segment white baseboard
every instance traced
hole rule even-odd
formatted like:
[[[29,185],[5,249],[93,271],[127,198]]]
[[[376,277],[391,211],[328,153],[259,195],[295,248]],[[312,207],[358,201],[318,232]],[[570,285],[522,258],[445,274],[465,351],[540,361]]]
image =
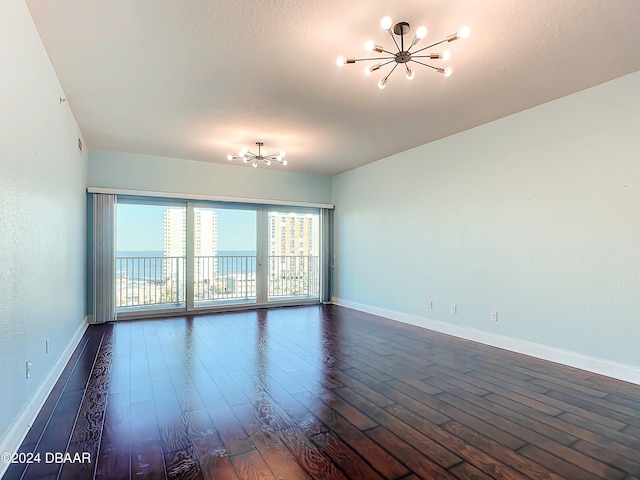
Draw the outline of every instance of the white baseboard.
[[[56,361],[33,395],[28,401],[8,431],[0,441],[0,453],[7,452],[12,453],[17,451],[32,425],[44,403],[48,397],[69,360],[75,349],[80,342],[88,325],[86,316],[83,321],[69,342],[67,346]],[[2,477],[9,465],[7,463],[0,461],[0,478]]]
[[[394,311],[342,299],[334,297],[332,303],[349,308],[442,333],[492,346],[542,359],[640,385],[640,368],[632,365],[624,364],[540,344],[512,338],[427,318]]]

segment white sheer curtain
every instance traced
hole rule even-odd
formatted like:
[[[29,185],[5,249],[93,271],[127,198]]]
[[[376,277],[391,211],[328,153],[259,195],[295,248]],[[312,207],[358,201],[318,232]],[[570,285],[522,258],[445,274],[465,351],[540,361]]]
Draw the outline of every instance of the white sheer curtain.
[[[102,323],[115,320],[115,252],[116,244],[115,230],[116,196],[109,194],[94,194],[93,205],[93,323]]]
[[[320,221],[321,245],[322,247],[320,255],[321,275],[320,301],[324,303],[328,303],[332,301],[333,291],[333,266],[334,262],[333,255],[333,209],[327,208],[320,208]]]

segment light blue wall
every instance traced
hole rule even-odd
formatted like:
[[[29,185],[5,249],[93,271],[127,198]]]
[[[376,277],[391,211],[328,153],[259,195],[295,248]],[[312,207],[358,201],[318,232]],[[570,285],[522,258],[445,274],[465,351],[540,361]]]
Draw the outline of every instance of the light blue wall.
[[[640,72],[414,149],[334,177],[332,198],[335,205],[336,297],[345,301],[436,320],[640,367],[640,213]],[[499,311],[498,323],[491,320],[491,310]],[[458,305],[458,315],[450,314],[450,305]],[[434,310],[427,310],[428,299],[434,301]]]
[[[234,165],[218,164],[197,161],[100,150],[91,150],[89,155],[88,178],[89,186],[206,195],[225,196],[318,203],[331,203],[331,177],[323,176],[290,172],[279,166],[268,169]]]
[[[0,303],[0,445],[16,420],[84,321],[86,156],[77,150],[79,131],[68,104],[59,101],[64,94],[23,0],[3,0],[0,4],[0,74],[2,89],[0,104],[0,289],[2,296]],[[31,378],[26,380],[25,365],[29,359],[32,364]],[[45,354],[45,340],[50,338],[50,352]]]

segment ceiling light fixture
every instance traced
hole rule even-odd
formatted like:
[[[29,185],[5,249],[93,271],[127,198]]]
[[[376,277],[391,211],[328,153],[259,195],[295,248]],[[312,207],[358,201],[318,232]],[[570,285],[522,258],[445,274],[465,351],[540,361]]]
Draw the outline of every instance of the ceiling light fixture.
[[[286,152],[282,151],[278,154],[269,155],[265,152],[262,151],[263,142],[256,142],[258,149],[258,154],[253,153],[244,146],[237,156],[232,155],[228,155],[227,158],[230,161],[242,159],[244,163],[252,163],[253,168],[257,167],[259,162],[262,161],[267,165],[271,165],[271,162],[275,162],[287,166],[287,161],[283,159]]]
[[[467,38],[470,34],[469,27],[463,27],[459,31],[448,36],[444,39],[413,52],[410,50],[416,45],[427,35],[427,29],[423,26],[419,27],[410,43],[405,47],[405,36],[410,30],[410,24],[406,22],[399,22],[392,26],[392,20],[388,17],[384,17],[379,24],[391,37],[398,51],[395,54],[370,40],[365,43],[365,49],[369,51],[388,54],[388,56],[365,58],[352,58],[338,57],[336,62],[339,67],[361,61],[382,61],[365,67],[365,74],[368,75],[384,66],[395,63],[389,72],[378,83],[379,89],[384,89],[390,76],[398,66],[404,66],[405,75],[408,80],[412,80],[415,75],[410,65],[413,62],[430,68],[446,77],[450,76],[452,72],[450,68],[444,68],[432,65],[416,59],[446,60],[450,59],[450,52],[446,50],[439,53],[429,53],[425,51],[446,42],[451,42],[461,38]],[[393,35],[400,37],[400,44]],[[423,51],[423,55],[417,55]]]

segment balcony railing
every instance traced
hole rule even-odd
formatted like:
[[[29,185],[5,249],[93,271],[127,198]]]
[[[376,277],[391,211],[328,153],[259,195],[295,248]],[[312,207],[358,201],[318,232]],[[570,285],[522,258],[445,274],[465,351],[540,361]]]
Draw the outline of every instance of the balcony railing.
[[[268,289],[268,293],[269,299],[292,297],[306,297],[315,298],[319,297],[319,257],[309,255],[305,256],[301,256],[279,255],[281,256],[268,256],[268,276],[269,280]]]
[[[185,257],[139,257],[127,256],[125,257],[116,257],[116,308],[127,307],[171,305],[184,305],[185,299]]]
[[[236,255],[222,256],[196,256],[194,260],[195,264],[194,273],[194,302],[208,302],[231,303],[235,300],[245,302],[256,300],[256,255]]]
[[[121,310],[145,308],[159,308],[185,305],[186,257],[139,257],[127,256],[116,258],[116,307]],[[220,304],[256,302],[256,256],[246,255],[236,255],[222,256],[194,256],[194,275],[193,292],[195,304],[199,306]],[[292,297],[318,298],[319,294],[319,256],[294,256],[267,256],[268,300],[280,300]]]

